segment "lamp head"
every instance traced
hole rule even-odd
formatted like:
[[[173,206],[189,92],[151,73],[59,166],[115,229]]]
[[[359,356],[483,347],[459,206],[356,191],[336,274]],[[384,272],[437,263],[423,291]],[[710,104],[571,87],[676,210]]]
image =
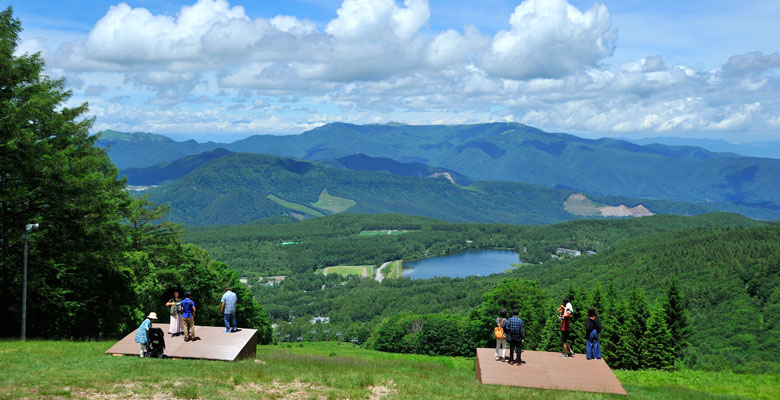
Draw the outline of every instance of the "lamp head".
[[[36,231],[39,229],[39,223],[32,223],[30,224],[26,224],[26,226],[25,228],[27,233],[31,232]]]

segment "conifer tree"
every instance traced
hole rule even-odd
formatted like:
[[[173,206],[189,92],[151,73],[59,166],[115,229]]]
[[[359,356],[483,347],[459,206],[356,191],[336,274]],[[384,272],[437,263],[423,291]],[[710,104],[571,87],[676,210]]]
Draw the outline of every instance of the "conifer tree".
[[[674,367],[675,351],[672,341],[672,335],[666,323],[664,316],[664,312],[662,308],[656,306],[648,318],[646,330],[644,334],[642,349],[642,369],[655,369],[670,370]]]
[[[545,322],[540,341],[537,350],[541,351],[560,352],[562,349],[560,338],[561,338],[561,332],[560,328],[561,324],[560,320],[555,313],[550,313]]]
[[[626,366],[630,369],[639,369],[643,368],[642,355],[642,349],[646,328],[647,320],[650,316],[650,312],[647,301],[643,292],[635,288],[631,292],[629,299],[624,332],[621,339],[625,343],[626,359]]]
[[[128,314],[127,297],[132,298],[132,291],[128,285],[127,272],[119,267],[125,242],[122,216],[130,201],[123,182],[117,180],[118,172],[103,150],[95,147],[96,137],[88,135],[93,119],[85,117],[88,105],[65,106],[72,93],[64,88],[64,79],[54,80],[43,74],[44,62],[39,54],[16,54],[22,25],[9,7],[0,13],[0,204],[0,237],[3,247],[0,258],[0,317],[3,321],[0,336],[15,336],[19,333],[22,247],[25,224],[38,222],[41,230],[30,235],[27,328],[28,336],[71,337],[114,335]]]
[[[677,279],[673,279],[670,284],[667,294],[666,301],[663,306],[664,317],[666,323],[669,328],[672,338],[672,343],[674,347],[674,353],[677,358],[682,357],[683,352],[688,343],[690,335],[690,328],[688,322],[688,317],[685,308],[684,299],[679,289]]]

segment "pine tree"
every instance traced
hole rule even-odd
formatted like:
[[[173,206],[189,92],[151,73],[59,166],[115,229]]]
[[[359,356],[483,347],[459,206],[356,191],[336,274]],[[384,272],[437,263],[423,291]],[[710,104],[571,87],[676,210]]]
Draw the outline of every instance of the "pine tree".
[[[561,323],[556,314],[552,313],[546,319],[539,344],[536,349],[539,351],[562,352],[562,347],[560,339],[561,337],[561,329],[560,331]]]
[[[0,204],[0,237],[3,248],[0,258],[0,316],[4,322],[0,331],[1,336],[15,336],[19,333],[21,276],[20,269],[25,224],[38,222],[41,230],[30,235],[27,331],[29,336],[72,337],[115,335],[130,311],[126,306],[132,291],[128,284],[128,271],[119,267],[126,242],[123,227],[123,214],[130,201],[123,182],[117,180],[118,172],[103,150],[95,147],[96,137],[88,135],[93,119],[84,118],[88,105],[65,106],[71,95],[64,87],[64,79],[53,80],[43,74],[44,62],[39,54],[16,55],[21,25],[10,7],[0,13]]]
[[[628,369],[639,369],[643,368],[642,353],[643,340],[646,329],[647,320],[650,315],[648,304],[643,292],[634,288],[629,298],[625,327],[621,340],[625,344],[625,348],[627,355],[626,364]]]
[[[650,315],[647,322],[647,326],[642,343],[642,369],[655,369],[670,370],[674,367],[675,351],[672,341],[672,335],[666,323],[663,309],[656,307]]]
[[[687,345],[691,333],[688,321],[688,317],[685,309],[684,300],[679,290],[677,279],[673,279],[670,284],[667,295],[666,301],[663,306],[664,318],[672,336],[672,343],[674,347],[674,353],[677,358],[681,358],[684,350]]]

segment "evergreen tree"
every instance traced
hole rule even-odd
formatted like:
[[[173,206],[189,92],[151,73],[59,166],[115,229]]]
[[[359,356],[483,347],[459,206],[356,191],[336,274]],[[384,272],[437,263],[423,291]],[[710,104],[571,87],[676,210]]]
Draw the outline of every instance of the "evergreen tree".
[[[93,120],[84,117],[88,105],[65,106],[72,93],[64,88],[64,79],[53,80],[43,74],[44,62],[39,54],[15,55],[22,26],[10,7],[0,13],[0,222],[2,250],[0,257],[0,317],[4,322],[0,331],[1,336],[17,336],[19,331],[21,276],[23,232],[27,223],[38,222],[41,230],[30,235],[27,332],[29,336],[66,337],[114,335],[130,313],[126,306],[128,297],[132,298],[126,270],[119,267],[125,242],[122,225],[122,216],[130,201],[123,182],[117,180],[118,172],[103,150],[95,147],[96,138],[88,133]]]
[[[629,369],[639,369],[643,368],[642,355],[642,349],[647,321],[650,315],[650,310],[644,292],[635,288],[630,293],[626,318],[625,335],[622,339],[625,344],[628,357],[626,364]]]
[[[562,347],[560,339],[561,337],[561,329],[560,331],[561,323],[556,313],[550,313],[545,322],[539,344],[536,349],[539,351],[562,352]]]
[[[666,323],[665,317],[663,309],[656,307],[649,316],[646,330],[644,334],[642,349],[642,369],[655,369],[670,370],[674,367],[675,351],[672,341],[672,335]]]
[[[550,308],[548,294],[540,288],[538,282],[519,279],[504,279],[492,289],[483,295],[483,303],[472,311],[470,317],[472,321],[471,333],[474,341],[478,347],[483,347],[494,341],[492,337],[492,324],[498,316],[499,309],[506,308],[511,316],[511,309],[517,308],[519,312],[519,317],[523,320],[526,334],[525,340],[527,348],[536,348],[539,344],[543,328],[549,312],[554,314],[555,308]]]
[[[666,301],[663,306],[664,317],[666,323],[669,328],[672,338],[672,343],[674,347],[674,353],[677,358],[682,357],[683,352],[688,343],[691,332],[689,326],[687,313],[685,309],[685,302],[679,289],[677,279],[673,279],[670,284],[667,295]]]
[[[625,301],[619,301],[615,300],[609,314],[606,314],[602,320],[604,330],[600,338],[602,345],[603,358],[612,368],[621,369],[637,369],[636,358],[632,349],[634,344],[631,339],[631,335],[628,324],[629,307]]]

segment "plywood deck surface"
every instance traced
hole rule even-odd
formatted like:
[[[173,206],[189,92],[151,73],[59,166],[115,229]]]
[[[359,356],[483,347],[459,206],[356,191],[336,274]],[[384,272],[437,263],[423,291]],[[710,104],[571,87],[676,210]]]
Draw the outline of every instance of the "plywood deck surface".
[[[495,360],[495,350],[488,348],[477,348],[476,371],[477,379],[484,384],[515,386],[532,388],[566,390],[620,394],[625,395],[626,393],[620,382],[603,359],[593,360],[587,360],[584,354],[578,354],[572,358],[562,358],[560,353],[529,351],[523,351],[522,358],[527,364],[513,365]]]
[[[184,342],[184,336],[171,337],[168,333],[169,324],[152,323],[153,327],[162,329],[165,334],[165,348],[164,353],[167,357],[234,361],[240,359],[252,357],[256,354],[257,338],[257,330],[241,328],[241,331],[233,333],[224,333],[225,327],[200,326],[196,325],[195,330],[196,336],[199,340]],[[140,346],[135,341],[135,330],[105,351],[106,354],[139,355]]]

